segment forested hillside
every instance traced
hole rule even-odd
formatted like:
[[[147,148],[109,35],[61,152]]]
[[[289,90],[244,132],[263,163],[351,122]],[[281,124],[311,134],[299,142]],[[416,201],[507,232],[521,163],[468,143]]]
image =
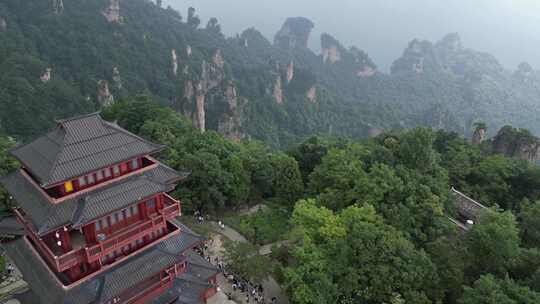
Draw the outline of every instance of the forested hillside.
[[[178,170],[192,172],[173,195],[182,199],[183,218],[188,220],[195,210],[221,217],[229,211],[255,204],[266,204],[266,208],[248,216],[235,215],[227,224],[236,228],[257,245],[286,241],[282,248],[273,248],[271,259],[264,268],[250,270],[265,275],[271,274],[277,277],[294,304],[365,303],[403,303],[480,304],[485,303],[534,304],[540,301],[540,167],[523,160],[492,153],[487,144],[473,145],[455,133],[419,128],[407,131],[387,132],[369,140],[357,141],[334,138],[312,137],[284,152],[273,152],[263,143],[255,141],[234,142],[213,131],[201,133],[184,117],[145,96],[136,96],[105,107],[102,116],[144,137],[169,146],[158,158]],[[459,189],[491,208],[483,211],[468,231],[460,230],[448,217],[454,213],[450,187]],[[14,170],[18,165],[6,152],[16,143],[5,137],[0,137],[0,175]],[[509,128],[504,134],[510,142],[520,140],[524,132]],[[241,256],[241,264],[252,265],[252,255]],[[0,190],[0,202],[15,204]]]
[[[378,134],[383,129],[395,129],[425,126],[454,130],[464,135],[471,135],[475,121],[485,121],[491,131],[507,124],[527,128],[537,134],[540,130],[536,117],[540,114],[540,81],[537,73],[527,64],[522,64],[515,73],[504,70],[493,56],[465,49],[456,35],[450,35],[436,43],[414,40],[394,64],[390,75],[381,73],[366,53],[358,48],[345,48],[328,33],[321,37],[322,54],[316,54],[306,47],[314,23],[304,18],[289,18],[271,43],[255,29],[249,29],[234,37],[224,37],[217,19],[211,19],[206,26],[201,24],[194,9],[184,15],[147,0],[86,0],[25,1],[7,0],[0,3],[0,131],[23,142],[50,126],[52,119],[98,110],[103,106],[133,94],[144,93],[151,95],[160,102],[189,117],[198,130],[215,130],[232,139],[253,138],[263,140],[273,147],[286,147],[312,134],[330,134],[358,138]]]

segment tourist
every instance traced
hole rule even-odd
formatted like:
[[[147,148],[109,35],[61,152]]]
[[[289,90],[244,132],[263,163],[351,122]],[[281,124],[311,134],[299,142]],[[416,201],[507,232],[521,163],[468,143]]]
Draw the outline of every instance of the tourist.
[[[12,265],[14,264],[9,263],[7,268],[8,276],[12,276],[15,269],[16,268]]]

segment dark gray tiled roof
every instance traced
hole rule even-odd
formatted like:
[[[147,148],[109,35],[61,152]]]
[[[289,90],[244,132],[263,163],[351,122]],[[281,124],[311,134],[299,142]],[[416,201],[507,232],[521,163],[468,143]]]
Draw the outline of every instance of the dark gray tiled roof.
[[[191,174],[187,172],[180,172],[173,169],[161,163],[155,170],[150,171],[146,174],[148,177],[161,183],[175,183],[179,181],[188,177]]]
[[[177,303],[182,304],[193,304],[202,302],[201,295],[207,290],[213,286],[207,283],[197,279],[185,278],[185,274],[179,278],[175,280],[172,290],[178,293],[179,297],[178,298]]]
[[[26,178],[20,170],[0,179],[0,181],[15,199],[20,207],[28,216],[40,235],[58,227],[71,224],[78,227],[92,220],[114,211],[128,206],[146,197],[163,192],[168,192],[174,189],[174,182],[186,175],[177,172],[160,164],[155,168],[148,170],[138,175],[132,176],[79,195],[58,204],[52,204],[41,191]]]
[[[153,304],[160,304],[171,303],[174,299],[176,304],[195,304],[204,303],[201,296],[204,292],[213,286],[208,283],[209,279],[216,275],[220,271],[195,252],[191,250],[185,253],[187,260],[187,271],[175,280],[173,287],[165,293],[151,302]]]
[[[95,277],[70,289],[64,289],[42,259],[32,251],[32,245],[23,237],[3,245],[9,255],[22,272],[24,280],[28,282],[33,292],[41,299],[46,299],[46,303],[73,304],[101,303],[118,295],[149,277],[158,273],[162,270],[182,261],[187,258],[182,254],[197,244],[202,237],[195,238],[188,233],[180,233],[138,254],[107,270]],[[188,295],[200,292],[201,286],[207,286],[202,282],[184,285],[182,291]],[[186,276],[194,277],[191,270]],[[194,292],[188,288],[195,288]]]
[[[200,304],[204,303],[202,296],[204,292],[213,286],[206,282],[199,279],[195,279],[191,278],[188,274],[184,274],[175,280],[172,287],[163,294],[152,301],[151,304],[167,304],[171,303],[180,304]]]
[[[186,254],[188,264],[190,266],[188,271],[192,276],[202,280],[206,282],[218,273],[219,273],[219,269],[211,264],[205,259],[194,251],[188,251]]]
[[[1,219],[0,220],[0,235],[5,236],[21,236],[25,234],[25,230],[23,225],[22,225],[16,220],[15,216],[9,216]]]
[[[453,200],[455,207],[460,216],[462,216],[469,220],[473,220],[476,221],[480,215],[481,211],[487,209],[486,207],[464,194],[452,187],[451,192],[451,196]]]
[[[133,134],[112,123],[104,121],[97,112],[87,115],[59,121],[57,127],[45,135],[27,144],[17,147],[10,152],[23,163],[25,167],[29,169],[43,187],[49,186],[72,178],[80,176],[92,171],[142,155],[151,154],[163,149],[163,146],[152,143]]]

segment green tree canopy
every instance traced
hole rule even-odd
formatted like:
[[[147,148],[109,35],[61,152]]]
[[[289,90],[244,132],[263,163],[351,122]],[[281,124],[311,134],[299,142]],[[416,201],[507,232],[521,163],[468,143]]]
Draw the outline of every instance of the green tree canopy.
[[[433,292],[433,288],[438,280],[434,267],[425,253],[421,251],[417,251],[411,243],[393,228],[385,224],[372,207],[368,206],[360,208],[355,206],[348,207],[338,215],[323,207],[317,207],[315,200],[299,201],[291,218],[297,232],[301,236],[299,244],[291,250],[297,267],[288,267],[285,272],[286,280],[292,288],[292,295],[294,303],[389,303],[401,297],[408,303],[428,303],[432,300],[436,300],[440,295]]]

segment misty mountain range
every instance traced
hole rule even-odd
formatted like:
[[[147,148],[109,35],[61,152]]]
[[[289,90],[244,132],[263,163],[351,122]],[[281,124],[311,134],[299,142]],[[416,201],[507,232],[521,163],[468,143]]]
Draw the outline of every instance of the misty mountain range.
[[[354,45],[366,50],[383,71],[389,71],[392,62],[400,56],[403,48],[414,38],[436,41],[448,33],[459,32],[465,45],[471,48],[495,55],[507,69],[515,70],[521,61],[526,61],[535,67],[540,68],[540,57],[536,51],[540,45],[540,33],[534,29],[540,28],[540,19],[537,14],[540,9],[540,2],[524,0],[480,0],[476,1],[460,0],[447,1],[417,0],[398,1],[388,0],[357,1],[353,0],[319,1],[300,0],[290,1],[281,0],[267,1],[235,0],[227,1],[203,0],[164,0],[163,3],[185,13],[190,5],[197,9],[204,24],[211,17],[216,17],[221,22],[225,35],[232,36],[250,27],[254,27],[261,31],[267,39],[271,39],[286,18],[290,16],[304,16],[315,22],[314,37],[328,31],[347,46]],[[317,39],[311,39],[309,46],[317,52],[321,49]]]
[[[203,25],[197,11],[186,14],[144,0],[122,1],[112,0],[84,1],[80,0],[47,2],[32,0],[19,3],[5,2],[0,4],[0,64],[1,70],[0,131],[23,141],[50,127],[52,119],[98,110],[119,100],[130,98],[137,94],[145,94],[189,117],[200,131],[214,130],[236,140],[247,138],[260,139],[275,147],[286,147],[313,134],[333,135],[362,138],[379,134],[382,130],[410,128],[418,126],[441,128],[471,136],[476,122],[485,122],[491,135],[507,123],[540,134],[539,116],[540,77],[530,64],[524,63],[515,71],[504,68],[493,55],[469,49],[457,34],[449,34],[434,41],[412,40],[387,71],[383,72],[371,55],[359,48],[345,46],[332,35],[324,34],[320,40],[311,32],[318,25],[306,18],[288,18],[271,41],[253,27],[231,37],[224,36],[220,20],[213,19]],[[309,41],[320,41],[320,51],[311,51]]]

